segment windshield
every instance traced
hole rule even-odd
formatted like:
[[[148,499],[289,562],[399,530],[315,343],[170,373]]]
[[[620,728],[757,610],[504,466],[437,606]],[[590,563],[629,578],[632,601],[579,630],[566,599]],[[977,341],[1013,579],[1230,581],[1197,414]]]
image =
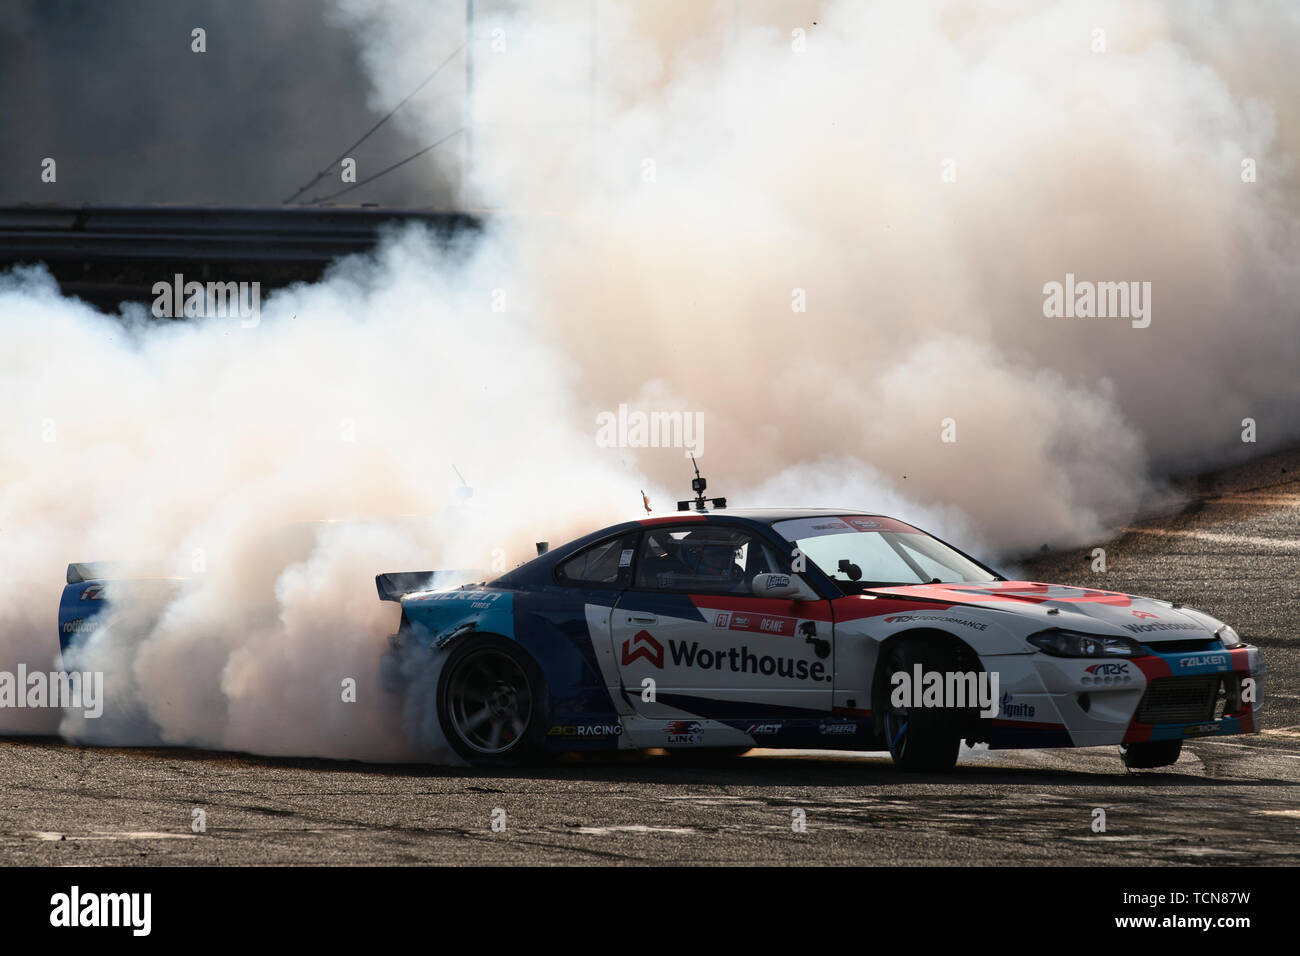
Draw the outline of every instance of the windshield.
[[[879,516],[850,516],[807,518],[773,523],[773,528],[797,547],[802,554],[833,580],[847,594],[860,593],[870,588],[932,583],[991,582],[999,578],[938,540],[902,522]]]

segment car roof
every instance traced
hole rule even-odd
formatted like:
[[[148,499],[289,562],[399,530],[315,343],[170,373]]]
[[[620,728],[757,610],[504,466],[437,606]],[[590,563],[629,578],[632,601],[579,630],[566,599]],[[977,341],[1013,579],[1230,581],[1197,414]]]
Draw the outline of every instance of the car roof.
[[[879,517],[888,517],[879,513],[850,509],[821,508],[817,509],[789,507],[785,508],[733,508],[719,509],[705,512],[693,511],[683,511],[653,516],[662,522],[677,517],[684,517],[703,514],[710,517],[731,517],[770,524],[779,521],[806,518],[825,517],[845,515],[857,515]]]

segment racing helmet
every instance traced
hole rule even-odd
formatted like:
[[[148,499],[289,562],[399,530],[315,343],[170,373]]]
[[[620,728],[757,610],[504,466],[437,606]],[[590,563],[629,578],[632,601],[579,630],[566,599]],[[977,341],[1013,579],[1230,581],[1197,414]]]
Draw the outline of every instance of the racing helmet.
[[[679,549],[679,557],[684,566],[694,575],[728,579],[739,576],[742,572],[736,562],[738,545],[731,541],[717,538],[716,533],[702,532],[693,532],[682,539]]]

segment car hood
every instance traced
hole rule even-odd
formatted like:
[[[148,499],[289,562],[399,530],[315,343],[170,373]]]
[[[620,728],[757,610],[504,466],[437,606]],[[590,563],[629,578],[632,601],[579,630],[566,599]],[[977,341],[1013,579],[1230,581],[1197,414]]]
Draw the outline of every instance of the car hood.
[[[1089,633],[1131,637],[1145,643],[1206,639],[1224,625],[1210,616],[1190,608],[1176,607],[1169,602],[1112,591],[1024,581],[1000,581],[984,584],[932,584],[871,589],[868,594],[983,608],[1041,620],[1043,628],[1071,629]]]

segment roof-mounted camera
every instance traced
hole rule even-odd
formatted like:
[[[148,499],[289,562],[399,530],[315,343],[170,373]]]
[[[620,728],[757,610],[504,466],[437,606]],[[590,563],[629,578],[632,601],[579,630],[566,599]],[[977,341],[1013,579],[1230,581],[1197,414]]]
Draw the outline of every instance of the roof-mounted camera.
[[[691,459],[695,472],[695,476],[691,483],[691,488],[695,495],[693,500],[678,501],[678,512],[694,510],[702,513],[707,510],[706,504],[711,503],[716,511],[725,509],[727,505],[727,498],[721,497],[707,498],[704,494],[707,488],[707,480],[700,475],[698,464],[692,454]]]

